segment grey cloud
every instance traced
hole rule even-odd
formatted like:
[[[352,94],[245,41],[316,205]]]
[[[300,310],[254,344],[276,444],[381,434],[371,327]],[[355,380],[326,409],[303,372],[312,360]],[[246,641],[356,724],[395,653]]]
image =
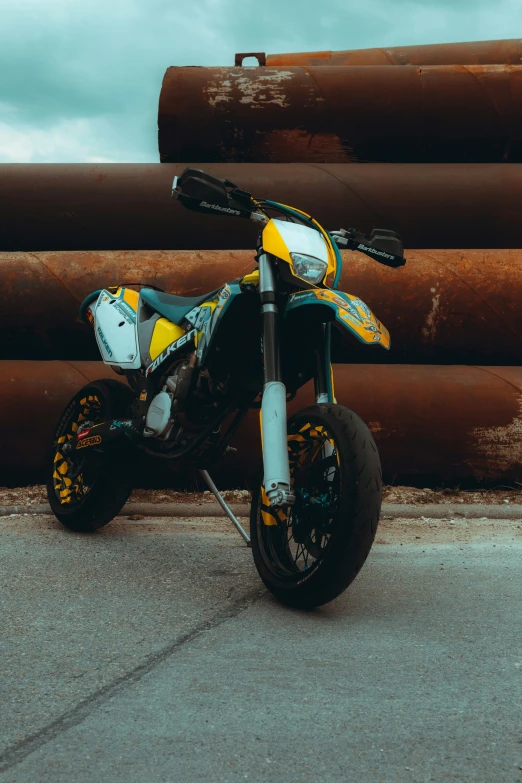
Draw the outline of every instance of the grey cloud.
[[[360,48],[515,36],[522,27],[522,11],[518,0],[501,0],[495,5],[485,0],[367,0],[363,3],[345,0],[266,0],[262,3],[252,0],[49,0],[0,0],[0,119],[21,134],[38,130],[51,132],[58,124],[87,119],[90,139],[78,138],[75,159],[81,160],[97,146],[99,156],[121,160],[157,160],[156,112],[161,80],[167,65],[232,65],[235,51],[283,51]],[[70,143],[63,155],[73,156]],[[0,148],[0,159],[7,159]]]

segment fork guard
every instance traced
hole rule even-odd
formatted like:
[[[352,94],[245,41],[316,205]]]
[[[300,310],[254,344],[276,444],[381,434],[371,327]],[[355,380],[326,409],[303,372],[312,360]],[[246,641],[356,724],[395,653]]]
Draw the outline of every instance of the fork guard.
[[[376,317],[365,303],[355,296],[337,290],[313,289],[295,293],[289,296],[284,314],[285,318],[292,311],[302,307],[310,307],[325,306],[333,310],[335,315],[333,320],[342,327],[350,332],[361,342],[368,345],[379,345],[389,351],[390,345],[390,335],[387,329]]]

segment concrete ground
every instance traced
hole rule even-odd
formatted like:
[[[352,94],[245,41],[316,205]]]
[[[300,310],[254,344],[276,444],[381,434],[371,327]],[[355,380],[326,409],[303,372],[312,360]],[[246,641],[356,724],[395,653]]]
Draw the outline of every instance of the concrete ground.
[[[367,564],[354,584],[336,601],[314,612],[302,613],[279,606],[261,587],[249,551],[224,520],[117,520],[97,534],[83,537],[67,532],[48,516],[15,516],[0,519],[0,599],[2,607],[0,719],[0,780],[4,783],[99,783],[201,783],[237,781],[388,783],[446,781],[498,783],[522,781],[521,522],[504,520],[384,520]]]

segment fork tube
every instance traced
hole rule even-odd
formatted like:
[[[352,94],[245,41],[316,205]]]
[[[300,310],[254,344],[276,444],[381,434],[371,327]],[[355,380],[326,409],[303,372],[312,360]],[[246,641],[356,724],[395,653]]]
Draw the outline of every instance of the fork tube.
[[[325,324],[325,367],[328,395],[328,403],[336,403],[333,381],[333,370],[331,360],[331,349],[332,327],[331,321]]]
[[[263,447],[264,487],[271,505],[279,505],[292,503],[294,498],[291,493],[287,441],[286,390],[282,380],[280,360],[278,325],[278,308],[276,300],[276,285],[271,260],[267,254],[259,253],[261,311],[263,327],[264,384],[261,411],[261,426]]]
[[[276,290],[274,274],[269,257],[264,253],[259,256],[261,309],[263,320],[263,345],[264,367],[264,380],[265,384],[272,382],[281,382],[281,373],[279,347],[277,331],[278,309],[276,302]]]
[[[318,345],[314,352],[315,356],[315,368],[314,387],[316,399],[316,403],[320,404],[329,402],[327,377],[326,368],[325,343],[325,324],[321,324]]]
[[[321,332],[319,338],[319,344],[315,351],[316,367],[314,382],[316,401],[318,404],[335,402],[332,380],[331,361],[331,323],[321,324]]]

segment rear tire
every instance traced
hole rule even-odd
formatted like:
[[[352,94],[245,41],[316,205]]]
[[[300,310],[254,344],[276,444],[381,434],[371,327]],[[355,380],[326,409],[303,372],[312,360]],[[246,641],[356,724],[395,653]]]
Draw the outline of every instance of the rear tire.
[[[332,404],[313,405],[297,413],[288,421],[290,468],[296,503],[288,510],[269,508],[261,482],[253,497],[251,511],[251,536],[254,561],[263,582],[276,598],[292,607],[307,609],[327,603],[342,593],[355,578],[364,564],[374,540],[380,515],[382,488],[380,459],[374,440],[366,425],[357,415],[343,406]]]
[[[131,390],[118,381],[102,380],[88,384],[79,391],[68,404],[56,428],[49,460],[47,484],[47,496],[53,513],[65,527],[78,532],[92,532],[102,527],[112,520],[126,502],[133,488],[133,480],[127,440],[122,446],[110,446],[103,451],[91,449],[77,457],[77,452],[64,454],[61,448],[79,427],[88,422],[96,424],[116,418],[124,418],[128,415],[133,396]]]

